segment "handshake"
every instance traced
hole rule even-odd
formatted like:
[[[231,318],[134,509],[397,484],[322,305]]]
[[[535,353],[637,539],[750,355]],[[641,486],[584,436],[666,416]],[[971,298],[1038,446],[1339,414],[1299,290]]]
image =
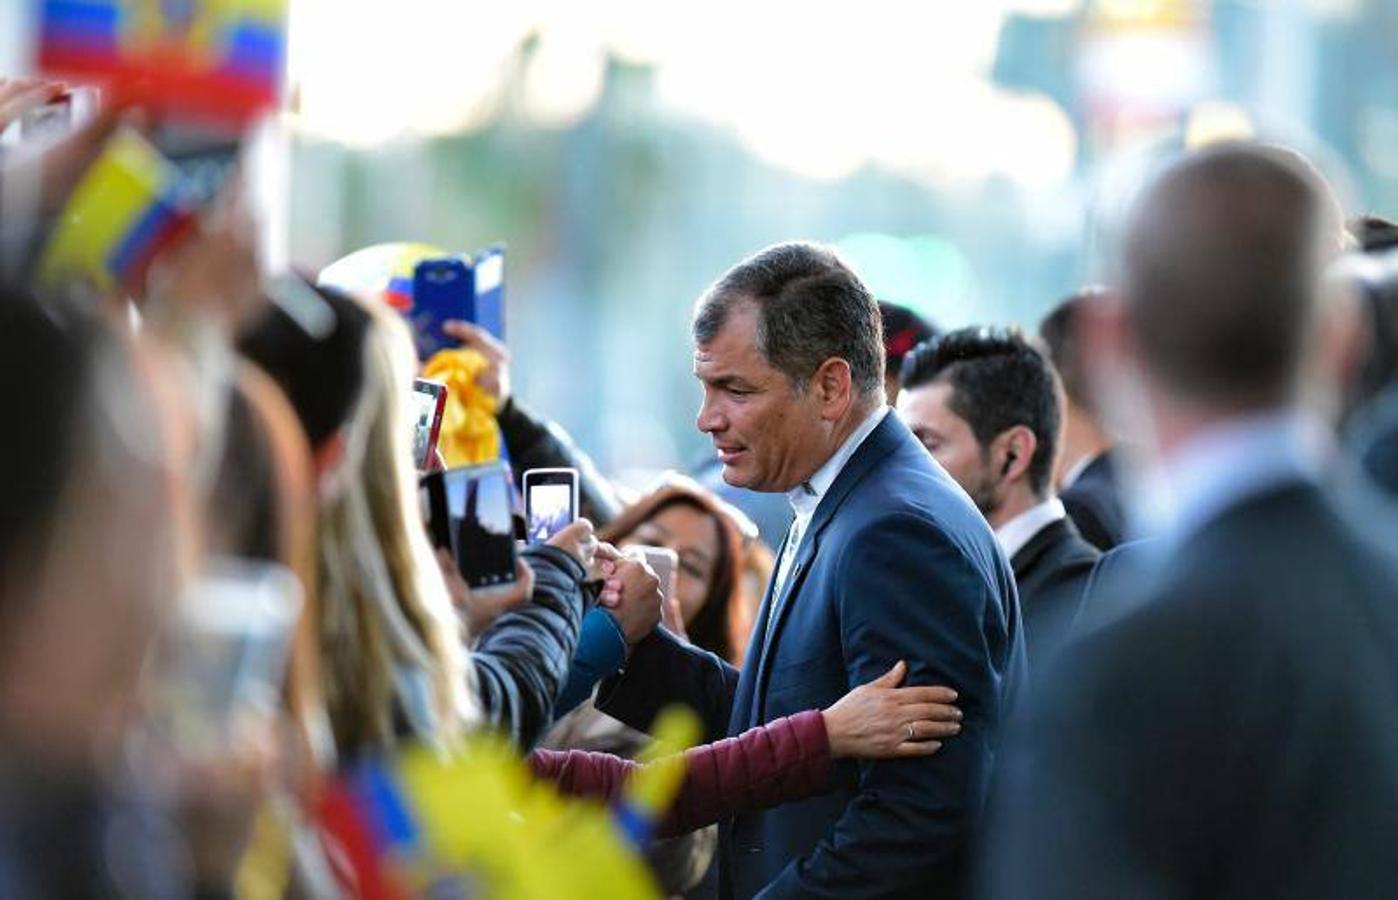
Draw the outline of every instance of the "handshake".
[[[661,621],[673,632],[684,638],[683,620],[677,599],[663,595],[660,578],[637,549],[620,549],[610,544],[597,541],[591,521],[579,518],[546,542],[563,550],[581,562],[586,569],[588,582],[601,585],[598,601],[620,628],[629,647],[647,636]],[[490,596],[473,595],[463,579],[450,552],[440,547],[436,556],[454,605],[464,615],[470,634],[480,635],[502,614],[530,600],[534,585],[533,572],[522,557],[516,560],[517,576],[512,590]]]
[[[591,523],[581,518],[560,532],[550,541],[581,560],[588,571],[589,582],[602,584],[598,602],[614,619],[624,635],[628,646],[633,646],[647,635],[661,622],[680,637],[685,636],[678,600],[662,591],[660,578],[637,548],[620,548],[596,540]]]
[[[662,620],[670,630],[683,638],[684,632],[678,602],[673,596],[667,598],[662,591],[660,578],[637,550],[619,549],[607,544],[599,544],[593,567],[603,586],[598,603],[614,618],[624,635],[628,646],[632,646],[648,635]]]

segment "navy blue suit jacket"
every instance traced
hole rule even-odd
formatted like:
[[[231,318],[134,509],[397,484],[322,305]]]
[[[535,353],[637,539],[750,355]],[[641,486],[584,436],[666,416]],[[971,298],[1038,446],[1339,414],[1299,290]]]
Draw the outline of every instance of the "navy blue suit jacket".
[[[955,687],[964,716],[962,732],[931,758],[839,762],[831,794],[730,820],[720,831],[724,894],[739,897],[952,897],[961,891],[967,840],[981,812],[1002,718],[1026,665],[1014,578],[987,524],[962,491],[894,415],[888,415],[853,455],[818,506],[784,589],[768,651],[761,650],[773,602],[769,585],[742,673],[660,631],[638,645],[623,674],[602,685],[598,706],[635,727],[645,728],[667,702],[685,702],[700,711],[712,741],[799,711],[828,707],[852,688],[883,674],[901,658],[910,665],[907,683]]]

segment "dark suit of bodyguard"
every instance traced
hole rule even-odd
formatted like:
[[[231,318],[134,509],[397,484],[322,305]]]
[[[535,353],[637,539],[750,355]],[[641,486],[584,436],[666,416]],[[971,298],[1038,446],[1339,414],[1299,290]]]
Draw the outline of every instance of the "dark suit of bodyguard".
[[[799,711],[827,707],[851,688],[881,675],[900,659],[909,662],[909,683],[949,685],[958,691],[964,729],[933,757],[838,764],[832,794],[728,821],[721,830],[722,891],[734,897],[930,897],[959,894],[969,835],[981,811],[1003,713],[1025,665],[1013,577],[986,523],[963,493],[881,401],[857,404],[848,395],[882,367],[876,308],[864,287],[834,256],[819,248],[798,244],[773,247],[729,272],[701,301],[696,323],[696,372],[707,385],[700,425],[714,440],[731,484],[805,493],[809,503],[783,549],[784,561],[768,590],[742,672],[659,631],[637,646],[623,674],[602,686],[601,709],[641,728],[668,702],[686,702],[700,711],[711,740]],[[800,350],[790,358],[777,343],[788,326]],[[705,327],[706,305],[739,298]],[[803,393],[783,371],[815,371]],[[801,349],[818,362],[802,367]]]

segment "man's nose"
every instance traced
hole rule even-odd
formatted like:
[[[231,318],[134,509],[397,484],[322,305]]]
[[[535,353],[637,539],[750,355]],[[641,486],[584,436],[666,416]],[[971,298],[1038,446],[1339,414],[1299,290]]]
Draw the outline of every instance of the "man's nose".
[[[725,424],[723,416],[717,404],[707,395],[702,402],[696,420],[696,426],[703,433],[710,434],[722,430]]]

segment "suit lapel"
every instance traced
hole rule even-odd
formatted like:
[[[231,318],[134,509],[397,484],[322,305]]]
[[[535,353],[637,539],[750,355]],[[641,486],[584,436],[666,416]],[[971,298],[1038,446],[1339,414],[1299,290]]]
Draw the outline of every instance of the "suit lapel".
[[[1016,581],[1022,581],[1028,572],[1047,551],[1062,537],[1062,533],[1066,530],[1067,519],[1059,519],[1046,525],[1033,535],[1030,539],[1014,556],[1011,561],[1011,567]]]
[[[756,623],[735,692],[735,701],[730,720],[730,734],[737,734],[747,729],[752,718],[754,686],[757,681],[757,673],[762,660],[767,642],[768,620],[771,613],[777,570],[774,568],[766,586],[763,599],[756,617]],[[790,539],[791,531],[790,526],[777,555],[778,560],[785,549],[786,541]],[[792,584],[792,579],[788,578],[787,585]]]
[[[817,507],[782,591],[779,603],[773,594],[776,571],[769,581],[766,599],[759,619],[765,626],[759,636],[762,640],[755,665],[745,665],[743,676],[755,669],[746,707],[747,721],[734,720],[744,729],[763,723],[767,680],[770,676],[770,661],[804,580],[818,552],[822,532],[853,489],[874,466],[894,451],[904,439],[911,440],[911,434],[896,415],[889,412],[848,461]],[[740,678],[739,693],[743,687]]]

